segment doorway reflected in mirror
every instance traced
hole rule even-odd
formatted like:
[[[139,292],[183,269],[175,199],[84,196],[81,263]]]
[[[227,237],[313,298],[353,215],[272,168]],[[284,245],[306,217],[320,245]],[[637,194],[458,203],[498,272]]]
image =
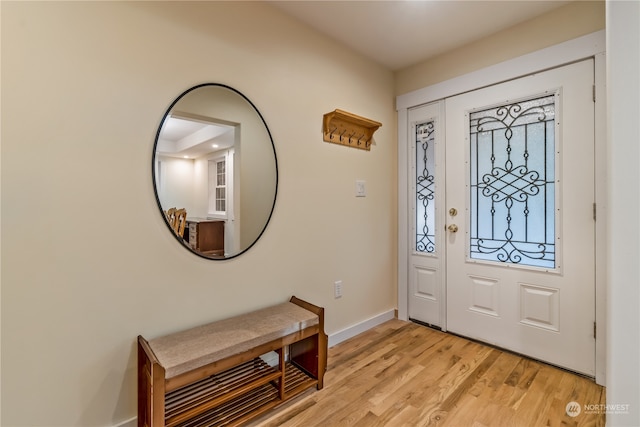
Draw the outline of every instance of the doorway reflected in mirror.
[[[274,144],[265,121],[253,103],[239,91],[223,84],[207,83],[190,88],[177,97],[167,110],[158,129],[154,146],[152,171],[155,194],[161,212],[170,231],[184,247],[207,259],[231,259],[251,248],[264,232],[272,214],[276,199],[278,178],[277,161]],[[177,211],[186,212],[186,217],[180,222],[175,216]]]

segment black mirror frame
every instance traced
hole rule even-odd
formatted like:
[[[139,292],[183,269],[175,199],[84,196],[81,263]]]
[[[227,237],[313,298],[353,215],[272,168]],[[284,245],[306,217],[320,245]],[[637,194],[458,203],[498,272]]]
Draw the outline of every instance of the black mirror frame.
[[[271,132],[264,118],[253,102],[247,98],[244,94],[232,87],[225,84],[217,83],[202,83],[188,89],[183,92],[169,105],[162,118],[158,127],[154,141],[151,161],[152,181],[156,202],[163,220],[171,233],[178,242],[190,252],[204,259],[218,261],[224,261],[233,259],[243,254],[253,247],[262,236],[270,223],[275,207],[277,199],[279,180],[278,162],[276,153],[275,146]],[[235,93],[241,97],[251,106],[262,122],[268,135],[273,153],[275,166],[275,189],[271,209],[263,228],[250,245],[234,254],[229,256],[215,257],[210,257],[196,251],[189,247],[174,231],[167,219],[160,201],[158,194],[156,171],[155,164],[158,141],[162,130],[163,125],[175,105],[186,95],[199,88],[213,86],[227,89]]]

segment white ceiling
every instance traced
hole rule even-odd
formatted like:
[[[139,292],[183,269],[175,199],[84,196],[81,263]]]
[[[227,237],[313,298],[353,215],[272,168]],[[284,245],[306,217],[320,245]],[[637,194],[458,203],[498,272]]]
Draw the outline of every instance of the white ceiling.
[[[394,71],[410,66],[545,13],[573,1],[529,0],[504,0],[500,1],[470,0],[354,0],[330,1],[306,0],[292,1],[270,0],[271,3],[286,13],[382,65]]]
[[[156,150],[158,154],[171,157],[179,157],[193,159],[206,155],[219,150],[230,148],[234,143],[234,134],[232,126],[228,126],[206,122],[176,115],[168,115],[164,121],[157,141]]]

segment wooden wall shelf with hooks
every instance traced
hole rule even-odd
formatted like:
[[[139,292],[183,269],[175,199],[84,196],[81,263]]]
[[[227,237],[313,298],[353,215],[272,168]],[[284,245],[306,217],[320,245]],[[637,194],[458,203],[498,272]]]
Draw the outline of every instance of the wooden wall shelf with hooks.
[[[323,117],[323,140],[327,142],[339,144],[366,150],[370,150],[373,134],[383,124],[342,110],[337,109],[334,112],[326,113]]]

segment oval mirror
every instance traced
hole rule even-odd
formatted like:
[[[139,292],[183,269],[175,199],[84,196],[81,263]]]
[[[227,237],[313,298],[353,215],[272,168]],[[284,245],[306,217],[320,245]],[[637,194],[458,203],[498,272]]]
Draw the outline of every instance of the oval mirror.
[[[273,140],[264,119],[252,102],[237,90],[223,84],[207,83],[190,88],[180,95],[169,107],[157,132],[153,153],[153,182],[158,205],[169,229],[179,242],[196,254],[205,258],[219,260],[232,258],[248,250],[262,235],[270,219],[275,203],[278,179],[277,162]]]

